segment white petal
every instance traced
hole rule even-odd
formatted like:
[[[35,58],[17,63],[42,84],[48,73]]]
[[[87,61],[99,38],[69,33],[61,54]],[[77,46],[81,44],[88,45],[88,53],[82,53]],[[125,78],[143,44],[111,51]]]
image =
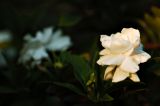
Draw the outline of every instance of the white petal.
[[[108,66],[105,71],[104,76],[104,80],[112,79],[113,75],[112,73],[114,72],[112,72],[113,70],[116,66]]]
[[[100,51],[99,54],[102,55],[106,55],[110,54],[110,50],[108,49],[104,49]]]
[[[60,38],[62,36],[62,32],[59,28],[59,30],[55,31],[52,36],[52,39],[56,40]]]
[[[69,37],[68,36],[65,36],[61,37],[57,38],[59,39],[54,39],[51,41],[50,42],[47,46],[46,44],[46,48],[53,51],[59,51],[68,49],[71,45],[71,41]]]
[[[6,42],[8,42],[12,40],[12,37],[10,32],[8,31],[1,31],[0,34],[0,41],[1,43]]]
[[[123,55],[108,55],[104,56],[101,56],[99,60],[98,59],[97,64],[102,65],[120,65],[123,61],[125,58]]]
[[[129,76],[129,72],[124,71],[119,68],[117,68],[113,76],[112,82],[119,82],[124,80]]]
[[[36,35],[36,39],[41,39],[42,41],[43,37],[43,33],[41,31],[37,31]]]
[[[106,35],[101,35],[100,40],[102,44],[103,47],[105,48],[109,48],[111,43],[111,37]]]
[[[131,48],[131,49],[127,51],[124,53],[122,53],[126,56],[129,56],[133,54],[134,50],[134,48]]]
[[[133,48],[130,42],[127,41],[122,39],[112,39],[111,44],[109,50],[110,48],[111,53],[116,54],[124,53],[132,49],[133,49]]]
[[[45,44],[46,43],[50,40],[51,35],[46,34],[46,35],[42,32],[38,31],[35,38],[32,38],[36,40],[34,41],[40,41],[40,42]]]
[[[122,34],[118,32],[119,33],[111,34],[111,37],[114,39],[122,39]]]
[[[135,82],[140,82],[140,80],[137,74],[135,73],[131,73],[130,75],[130,79]]]
[[[47,58],[48,56],[48,55],[44,48],[39,48],[33,51],[35,52],[31,55],[33,55],[33,59],[35,60],[39,60],[43,58]]]
[[[112,79],[113,75],[113,74],[114,73],[110,72],[104,76],[104,80],[108,80]]]
[[[32,40],[34,38],[29,34],[28,34],[24,36],[24,40],[27,41],[27,42]]]
[[[147,60],[151,58],[151,56],[147,53],[141,50],[138,50],[134,52],[136,53],[132,56],[133,58],[136,62],[138,64],[146,62]]]
[[[124,71],[134,73],[138,71],[139,69],[139,68],[138,64],[134,61],[133,61],[131,57],[126,57],[120,66],[120,70],[121,69]]]
[[[139,46],[140,42],[140,34],[139,30],[132,28],[123,28],[121,32],[123,36],[123,39],[127,40],[128,39],[134,46],[135,47]]]
[[[52,35],[53,29],[52,27],[47,27],[49,28],[45,28],[43,32],[44,36],[48,36]]]

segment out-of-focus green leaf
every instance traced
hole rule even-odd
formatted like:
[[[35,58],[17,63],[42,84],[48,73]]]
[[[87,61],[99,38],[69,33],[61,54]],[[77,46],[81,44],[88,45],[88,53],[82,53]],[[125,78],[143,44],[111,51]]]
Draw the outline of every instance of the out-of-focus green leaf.
[[[90,65],[92,65],[92,69],[95,69],[95,66],[97,59],[99,52],[98,54],[99,49],[98,46],[98,42],[100,38],[100,36],[99,36],[95,37],[95,38],[90,51],[91,57],[93,57],[91,60],[92,64]]]
[[[60,16],[60,17],[58,25],[62,27],[69,27],[73,26],[78,23],[81,19],[81,17],[80,16],[72,15],[64,15]]]
[[[108,94],[106,94],[102,97],[104,98],[101,98],[101,101],[113,101],[115,99]]]
[[[160,62],[156,62],[155,64],[150,67],[150,69],[155,75],[160,76]]]
[[[59,98],[55,96],[48,96],[46,99],[44,104],[42,105],[45,106],[54,106],[52,105],[57,106],[61,106],[61,102],[60,98]]]
[[[18,100],[11,104],[11,106],[35,106],[36,104],[36,100],[26,99],[24,100]]]
[[[94,82],[95,82],[95,74],[93,73],[91,73],[90,77],[90,81],[89,79],[86,85],[88,86]]]
[[[80,89],[73,85],[68,83],[54,82],[54,84],[65,88],[69,89],[74,92],[80,95],[85,96],[85,95]]]
[[[0,93],[16,93],[18,92],[14,89],[6,86],[0,86]]]
[[[62,60],[72,65],[74,70],[74,74],[77,80],[81,83],[84,88],[85,88],[88,81],[92,72],[92,71],[88,63],[81,57],[77,55],[71,55],[70,53],[64,52],[66,53],[62,53],[61,56]]]
[[[151,10],[154,15],[160,17],[160,8],[154,6],[150,8],[152,9]]]
[[[150,28],[144,20],[138,20],[138,21],[141,26],[141,28],[142,26],[146,34],[142,35],[142,41],[146,43],[147,41],[147,40],[151,39],[152,41],[156,42],[156,41],[153,30]]]

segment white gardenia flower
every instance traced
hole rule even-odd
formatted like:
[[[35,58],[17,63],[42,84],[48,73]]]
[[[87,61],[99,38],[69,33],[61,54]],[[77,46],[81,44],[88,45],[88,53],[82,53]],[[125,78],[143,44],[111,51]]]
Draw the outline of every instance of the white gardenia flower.
[[[105,71],[104,78],[105,80],[112,79],[112,82],[117,82],[127,79],[125,78],[129,78],[135,82],[139,82],[140,80],[136,73],[139,69],[139,64],[142,63],[146,62],[151,56],[147,53],[142,50],[142,45],[140,41],[140,34],[139,30],[131,28],[123,28],[120,34],[120,32],[119,32],[110,36],[105,35],[101,35],[101,36],[100,40],[102,45],[104,48],[100,53],[101,56],[97,62],[100,65],[108,65],[107,69]]]
[[[24,63],[25,63],[30,60],[32,59],[34,60],[34,64],[39,64],[41,63],[41,59],[46,58],[48,58],[48,55],[46,50],[55,51],[62,51],[68,49],[71,45],[71,41],[69,37],[67,36],[62,36],[62,34],[61,30],[60,30],[53,32],[53,28],[51,27],[47,28],[46,28],[42,31],[44,32],[40,31],[37,32],[35,37],[33,37],[30,35],[29,34],[24,37],[25,42],[26,40],[26,45],[25,43],[23,50],[22,48],[21,55],[19,61],[19,62]]]
[[[3,31],[1,31],[0,34],[0,66],[6,66],[7,64],[6,58],[5,58],[3,54],[7,55],[5,56],[10,56],[9,52],[10,54],[10,51],[7,51],[10,49],[7,49],[4,51],[5,48],[8,48],[8,44],[10,43],[12,39],[12,35],[9,31],[5,30]]]

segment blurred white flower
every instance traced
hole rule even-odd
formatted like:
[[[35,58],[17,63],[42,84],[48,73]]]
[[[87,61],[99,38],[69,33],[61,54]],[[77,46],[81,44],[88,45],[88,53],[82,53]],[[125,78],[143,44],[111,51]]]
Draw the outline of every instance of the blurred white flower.
[[[1,31],[0,34],[0,66],[6,66],[7,64],[6,57],[5,58],[4,55],[5,53],[5,56],[9,56],[11,55],[8,53],[10,53],[9,49],[7,49],[5,48],[7,48],[8,48],[8,45],[11,41],[12,39],[11,33],[9,31],[5,30],[6,31]],[[4,49],[6,49],[5,51]]]
[[[4,43],[9,42],[12,40],[12,37],[10,32],[6,30],[7,31],[1,31],[0,34],[0,43]]]
[[[102,46],[106,49],[104,49],[101,51],[100,52],[101,57],[100,58],[97,62],[99,65],[108,65],[107,69],[105,71],[104,78],[105,80],[112,79],[112,82],[118,82],[126,79],[127,77],[136,82],[139,82],[140,80],[136,73],[139,69],[139,68],[138,64],[146,62],[151,56],[142,50],[142,45],[140,41],[140,33],[138,30],[131,28],[123,28],[121,32],[121,33],[112,34],[111,36],[103,35],[102,34],[100,40],[102,44]]]
[[[29,42],[31,43],[26,43],[28,44],[24,45],[24,47],[21,52],[21,56],[19,60],[19,62],[24,64],[25,63],[31,60],[31,59],[35,60],[33,62],[34,65],[39,64],[41,63],[41,59],[46,58],[48,58],[48,55],[44,46],[40,44],[37,43],[39,42]]]
[[[25,42],[26,40],[26,45],[25,43],[23,50],[22,48],[21,55],[19,61],[19,62],[24,63],[25,63],[30,60],[32,59],[34,60],[34,64],[39,64],[41,63],[41,59],[46,58],[48,58],[48,55],[46,50],[55,51],[62,51],[68,49],[71,45],[71,41],[69,37],[67,36],[62,36],[62,34],[61,30],[60,30],[53,32],[53,28],[51,27],[47,28],[46,28],[42,31],[44,32],[39,31],[37,32],[35,37],[33,37],[30,35],[26,35],[24,38]]]

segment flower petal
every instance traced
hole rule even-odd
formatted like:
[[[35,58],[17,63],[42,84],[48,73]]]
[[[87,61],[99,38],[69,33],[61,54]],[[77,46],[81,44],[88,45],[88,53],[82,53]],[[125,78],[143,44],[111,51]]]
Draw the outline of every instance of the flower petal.
[[[124,71],[119,68],[117,68],[113,76],[112,82],[119,82],[124,80],[129,76],[129,72]]]
[[[54,39],[51,41],[49,41],[51,42],[47,44],[46,47],[48,50],[54,51],[65,50],[69,48],[70,45],[71,47],[71,41],[69,37],[67,36],[62,36],[64,37],[60,37],[56,39]]]
[[[60,30],[55,31],[52,36],[52,39],[59,39],[60,38],[62,34],[62,30],[58,29]]]
[[[46,37],[47,35],[47,37],[52,35],[53,31],[53,27],[47,27],[49,28],[45,28],[43,31],[44,36]]]
[[[1,31],[0,34],[0,41],[1,43],[6,42],[10,42],[12,40],[12,36],[11,32],[10,32],[6,30],[7,31]]]
[[[112,39],[111,44],[109,50],[110,48],[111,53],[116,54],[124,53],[132,49],[133,48],[130,42],[127,41],[122,39]]]
[[[113,75],[112,70],[113,72],[113,69],[117,66],[108,66],[105,71],[104,76],[104,80],[112,79]]]
[[[24,40],[28,42],[32,40],[34,38],[29,34],[28,34],[24,36]]]
[[[110,54],[110,50],[108,49],[104,49],[100,51],[99,54],[102,55],[109,55]]]
[[[99,57],[101,58],[97,61],[97,64],[102,65],[120,65],[124,59],[125,57],[122,55],[108,55],[104,56]]]
[[[102,44],[103,47],[105,48],[109,48],[111,43],[111,37],[106,35],[101,35],[100,40]]]
[[[127,56],[126,58],[125,56],[125,58],[121,65],[120,64],[120,69],[122,69],[124,71],[134,73],[138,71],[139,69],[139,68],[138,64],[134,61],[133,60],[132,58]]]
[[[130,75],[130,79],[135,82],[140,82],[140,80],[137,74],[135,73],[131,73]]]
[[[138,64],[146,62],[147,60],[151,58],[151,56],[147,53],[141,50],[138,50],[134,52],[136,53],[132,56],[133,58],[136,62]]]
[[[33,59],[35,60],[39,60],[43,58],[47,58],[48,56],[47,51],[46,53],[45,48],[41,47],[39,48],[38,48],[34,50],[32,51],[34,51],[32,55],[33,55]]]
[[[122,35],[123,39],[128,40],[135,46],[133,47],[135,47],[139,46],[140,42],[140,34],[139,30],[132,28],[123,28],[121,32],[123,36]]]
[[[112,38],[121,39],[122,38],[122,34],[120,32],[116,32],[118,33],[112,34],[111,35]]]

